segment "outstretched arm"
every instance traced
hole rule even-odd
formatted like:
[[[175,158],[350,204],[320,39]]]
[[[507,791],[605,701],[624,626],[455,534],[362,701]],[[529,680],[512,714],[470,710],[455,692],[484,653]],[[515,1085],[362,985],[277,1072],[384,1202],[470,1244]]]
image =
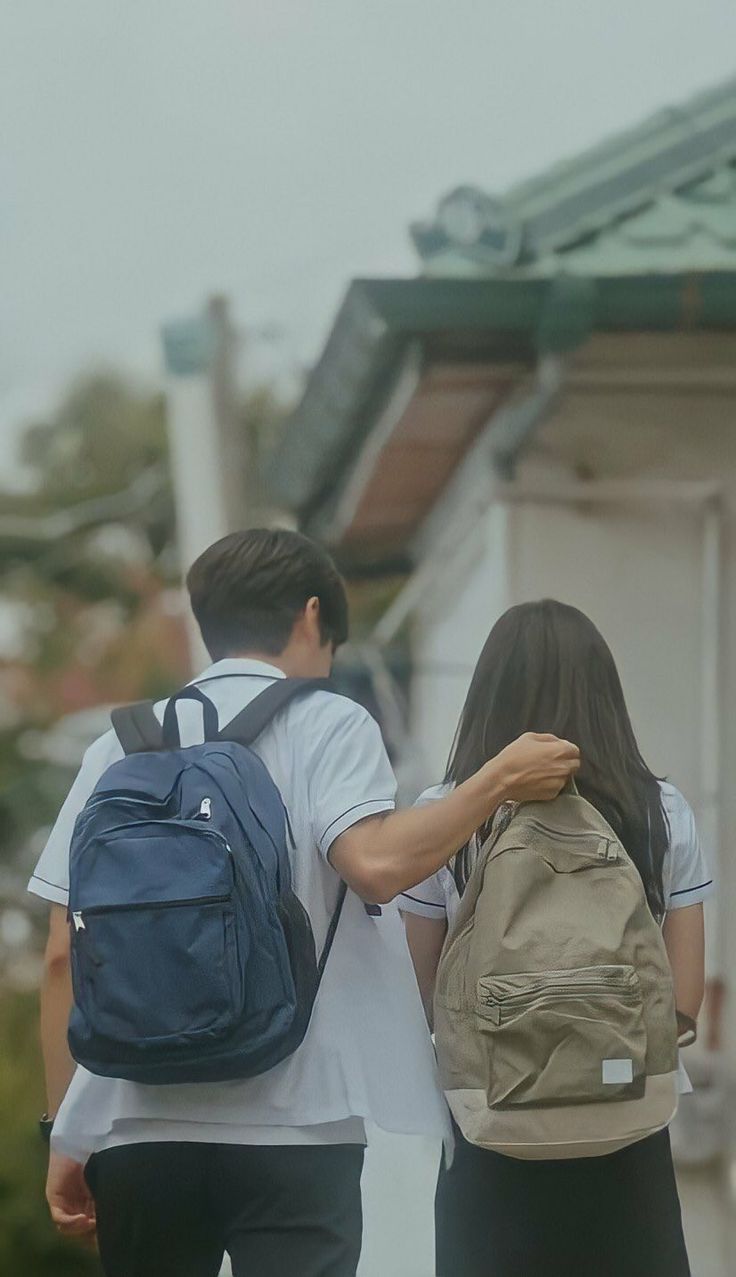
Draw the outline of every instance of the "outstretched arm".
[[[578,747],[552,736],[527,733],[509,746],[445,798],[428,806],[367,818],[341,834],[330,847],[329,860],[346,883],[367,902],[385,903],[433,874],[451,858],[506,800],[553,799],[580,766]]]

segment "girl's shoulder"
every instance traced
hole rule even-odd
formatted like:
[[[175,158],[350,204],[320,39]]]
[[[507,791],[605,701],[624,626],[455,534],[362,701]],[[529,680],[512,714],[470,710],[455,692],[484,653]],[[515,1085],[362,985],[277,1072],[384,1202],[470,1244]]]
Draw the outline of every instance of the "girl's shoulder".
[[[660,782],[663,809],[666,817],[669,834],[669,851],[664,863],[664,884],[666,906],[670,910],[702,902],[713,892],[713,879],[700,842],[694,813],[686,798],[675,786],[668,782]]]
[[[671,847],[676,844],[687,843],[697,840],[697,832],[693,810],[685,797],[675,785],[667,781],[660,781],[659,785],[662,799],[662,806],[668,823]]]

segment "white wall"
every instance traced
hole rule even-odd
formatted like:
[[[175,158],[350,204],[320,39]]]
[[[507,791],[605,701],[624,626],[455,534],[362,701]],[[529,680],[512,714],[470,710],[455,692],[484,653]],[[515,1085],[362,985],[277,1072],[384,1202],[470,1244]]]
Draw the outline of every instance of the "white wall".
[[[435,587],[427,594],[415,618],[412,734],[429,779],[441,777],[477,656],[494,621],[510,604],[550,596],[581,607],[597,624],[614,652],[643,754],[655,772],[671,776],[697,808],[700,800],[701,714],[700,662],[702,513],[695,506],[591,507],[582,512],[567,505],[494,505],[460,552],[439,563]]]
[[[507,572],[508,510],[498,504],[479,518],[474,530],[458,552],[446,558],[437,551],[437,574],[432,589],[428,590],[415,617],[413,638],[412,735],[427,785],[442,779],[455,730],[478,655],[492,625],[509,604]]]
[[[694,507],[589,507],[584,512],[564,505],[522,505],[512,510],[509,541],[510,594],[514,603],[550,596],[579,607],[595,622],[611,647],[619,669],[632,720],[644,757],[655,772],[669,775],[696,805],[700,797],[701,717],[701,583],[702,513]]]

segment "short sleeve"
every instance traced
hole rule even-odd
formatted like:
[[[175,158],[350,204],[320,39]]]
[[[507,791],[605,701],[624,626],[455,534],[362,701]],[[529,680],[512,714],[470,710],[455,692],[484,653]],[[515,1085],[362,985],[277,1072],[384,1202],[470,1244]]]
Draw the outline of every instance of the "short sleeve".
[[[314,704],[313,742],[308,761],[308,787],[311,821],[314,839],[322,854],[326,857],[334,841],[349,828],[367,817],[394,810],[395,804],[396,782],[378,725],[364,708],[341,696],[326,693],[318,705]]]
[[[714,892],[713,880],[700,841],[693,812],[683,795],[672,786],[663,786],[663,798],[670,831],[670,846],[665,881],[667,909],[673,910],[704,901]]]
[[[94,743],[86,752],[79,772],[60,811],[28,885],[30,892],[53,903],[67,906],[69,893],[69,854],[72,835],[77,818],[93,791],[98,781],[109,765],[123,754],[113,732],[108,732]]]
[[[435,920],[444,921],[447,914],[447,900],[441,879],[448,870],[441,870],[421,883],[400,895],[397,902],[402,913],[410,913]],[[416,801],[415,806],[427,806],[447,795],[452,790],[450,785],[437,785],[423,792]]]
[[[435,875],[400,895],[397,902],[402,913],[410,913],[440,921],[444,921],[447,913],[447,906],[445,893],[442,886],[439,873]]]

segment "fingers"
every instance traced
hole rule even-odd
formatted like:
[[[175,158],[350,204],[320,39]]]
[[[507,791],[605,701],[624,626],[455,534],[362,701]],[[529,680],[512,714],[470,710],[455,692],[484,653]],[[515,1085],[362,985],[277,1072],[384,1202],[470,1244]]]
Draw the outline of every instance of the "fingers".
[[[550,740],[555,741],[558,746],[557,755],[560,759],[571,762],[580,759],[580,751],[578,746],[571,742],[565,739],[552,737]]]
[[[579,758],[580,754],[578,746],[567,740],[550,733],[540,733],[528,732],[525,737],[541,743],[556,744],[559,748],[557,752],[559,757],[571,758]]]
[[[60,1232],[67,1236],[79,1236],[93,1231],[96,1224],[94,1215],[83,1213],[71,1213],[54,1204],[51,1208],[52,1221]]]

